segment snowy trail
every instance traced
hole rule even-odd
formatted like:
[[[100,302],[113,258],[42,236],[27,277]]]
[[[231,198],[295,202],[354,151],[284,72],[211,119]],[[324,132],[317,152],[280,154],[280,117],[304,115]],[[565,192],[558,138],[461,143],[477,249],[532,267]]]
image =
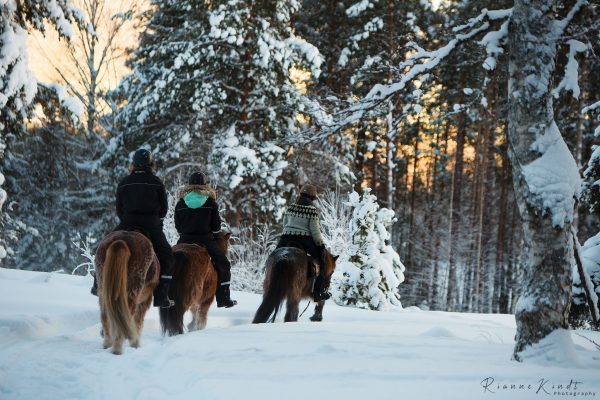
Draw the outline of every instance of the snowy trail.
[[[259,295],[234,293],[240,304],[229,310],[211,309],[207,330],[169,338],[160,336],[157,311],[148,312],[140,349],[126,348],[123,356],[114,356],[100,346],[97,299],[89,294],[90,279],[81,277],[0,269],[0,399],[237,399],[428,399],[520,399],[573,397],[554,394],[551,385],[568,384],[571,379],[581,382],[576,391],[593,392],[586,398],[600,398],[600,354],[590,343],[574,334],[575,354],[555,365],[548,362],[521,364],[510,361],[515,328],[513,316],[418,311],[414,309],[386,313],[344,308],[327,303],[322,324],[309,322],[312,306],[298,323],[251,325],[250,321],[260,301]],[[492,376],[496,384],[531,384],[534,389],[506,390],[489,387],[496,393],[484,392],[481,381]],[[588,337],[600,343],[600,333],[582,332]],[[548,380],[539,394],[540,379]]]

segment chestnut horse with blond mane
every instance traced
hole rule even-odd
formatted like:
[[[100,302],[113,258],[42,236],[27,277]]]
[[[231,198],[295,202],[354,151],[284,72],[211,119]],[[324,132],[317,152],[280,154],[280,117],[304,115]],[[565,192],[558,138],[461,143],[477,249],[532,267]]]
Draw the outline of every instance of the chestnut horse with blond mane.
[[[172,247],[175,259],[175,268],[170,288],[169,297],[175,301],[175,306],[167,309],[160,309],[160,318],[162,333],[171,336],[184,333],[184,326],[183,319],[186,311],[190,310],[192,314],[192,321],[187,325],[188,331],[203,330],[207,323],[207,313],[215,297],[217,286],[217,273],[209,254],[205,247],[194,244],[185,244],[181,243]],[[217,236],[217,242],[226,255],[229,241],[232,233],[222,233]]]
[[[131,347],[138,348],[140,343],[140,336],[144,321],[144,317],[152,302],[153,292],[159,281],[160,266],[150,241],[141,233],[129,231],[115,231],[106,236],[100,243],[95,256],[95,262],[101,318],[104,340],[104,349],[112,347],[112,354],[122,354],[124,340],[128,339]]]

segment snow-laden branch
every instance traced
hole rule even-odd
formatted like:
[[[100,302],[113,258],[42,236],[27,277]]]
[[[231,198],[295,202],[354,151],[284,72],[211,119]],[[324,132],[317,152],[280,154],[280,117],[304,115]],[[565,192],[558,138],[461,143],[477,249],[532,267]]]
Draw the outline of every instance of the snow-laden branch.
[[[350,17],[355,17],[359,16],[362,12],[372,7],[373,7],[372,1],[370,0],[360,0],[360,1],[356,3],[350,7],[346,10],[346,14]]]
[[[561,36],[564,32],[566,28],[580,9],[589,2],[586,0],[578,0],[568,13],[564,19],[554,21],[553,32],[557,38]]]
[[[466,29],[470,29],[479,23],[481,23],[485,20],[496,20],[508,18],[512,15],[512,8],[508,9],[494,10],[483,9],[480,14],[476,17],[469,20],[467,24],[464,24],[453,28],[452,32],[459,32]]]
[[[585,107],[582,109],[582,113],[587,113],[591,111],[593,111],[600,108],[600,101],[599,101]]]
[[[483,64],[484,69],[491,71],[495,69],[496,65],[496,58],[505,51],[501,45],[505,44],[508,34],[508,30],[509,20],[507,19],[501,26],[501,28],[497,31],[492,31],[486,34],[479,43],[486,48],[488,56]]]
[[[485,8],[478,17],[472,19],[466,24],[454,28],[454,32],[459,32],[470,29],[467,33],[458,33],[444,46],[434,51],[428,51],[413,43],[413,48],[417,51],[406,62],[401,63],[400,68],[408,68],[407,72],[396,82],[387,85],[377,84],[371,90],[361,101],[347,110],[349,114],[345,119],[341,121],[340,126],[345,126],[354,122],[363,117],[365,113],[396,93],[404,89],[407,84],[438,66],[440,62],[452,53],[458,45],[489,29],[490,25],[489,20],[509,19],[512,13],[512,9],[490,11]],[[482,39],[481,44],[485,46],[488,53],[486,69],[493,69],[495,65],[495,57],[503,51],[501,47],[508,32],[508,20],[502,25],[499,31],[491,32]]]
[[[583,108],[582,110],[582,114],[584,114],[600,109],[600,101],[598,101]],[[600,135],[600,126],[597,126],[594,132],[594,137],[599,137]]]
[[[570,90],[572,93],[574,98],[578,99],[580,94],[580,89],[578,83],[578,73],[579,65],[576,59],[577,53],[582,53],[588,51],[588,45],[576,40],[572,39],[568,41],[568,43],[570,48],[568,57],[568,61],[565,67],[565,71],[564,76],[558,86],[551,92],[556,99],[562,90]]]

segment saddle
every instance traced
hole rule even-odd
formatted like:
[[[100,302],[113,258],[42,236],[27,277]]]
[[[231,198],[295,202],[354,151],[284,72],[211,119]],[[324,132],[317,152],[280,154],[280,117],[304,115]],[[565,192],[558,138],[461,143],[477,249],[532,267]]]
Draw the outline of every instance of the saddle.
[[[151,237],[148,230],[138,226],[128,226],[124,228],[119,230],[121,230],[131,232],[136,232],[141,234],[147,238],[148,240],[152,241]]]
[[[286,242],[285,247],[290,247],[297,248],[304,251],[307,256],[307,275],[308,279],[314,279],[319,273],[319,264],[315,261],[313,256],[305,250],[303,246],[296,242],[291,241],[287,243]]]

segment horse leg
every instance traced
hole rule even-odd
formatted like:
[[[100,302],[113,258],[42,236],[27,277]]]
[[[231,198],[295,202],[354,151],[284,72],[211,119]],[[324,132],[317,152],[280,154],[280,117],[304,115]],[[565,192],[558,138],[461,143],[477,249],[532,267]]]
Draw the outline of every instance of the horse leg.
[[[316,304],[314,314],[310,318],[311,321],[318,322],[322,321],[322,313],[324,306],[325,302],[326,301],[322,300]]]
[[[207,315],[210,307],[213,301],[213,296],[209,296],[209,298],[204,300],[199,308],[197,315],[198,319],[197,323],[199,331],[205,328],[207,324]]]
[[[198,315],[200,312],[201,305],[193,305],[193,306],[189,308],[192,314],[192,320],[187,326],[189,332],[195,331],[201,329],[203,329],[199,327],[199,320]]]
[[[109,327],[108,317],[107,316],[106,311],[102,305],[101,306],[101,320],[102,328],[101,335],[103,338],[103,348],[106,349],[111,347],[112,345],[111,334]]]
[[[121,333],[117,333],[115,336],[114,342],[112,348],[112,353],[116,355],[119,355],[123,353],[123,349],[124,337]]]
[[[136,324],[137,330],[137,338],[130,341],[130,346],[137,349],[140,345],[140,338],[143,327],[145,315],[150,306],[152,299],[151,295],[149,298],[145,299],[142,303],[138,304],[135,311],[134,318]]]
[[[298,321],[300,296],[295,293],[291,293],[287,298],[286,303],[286,313],[284,317],[284,322],[294,322]]]

